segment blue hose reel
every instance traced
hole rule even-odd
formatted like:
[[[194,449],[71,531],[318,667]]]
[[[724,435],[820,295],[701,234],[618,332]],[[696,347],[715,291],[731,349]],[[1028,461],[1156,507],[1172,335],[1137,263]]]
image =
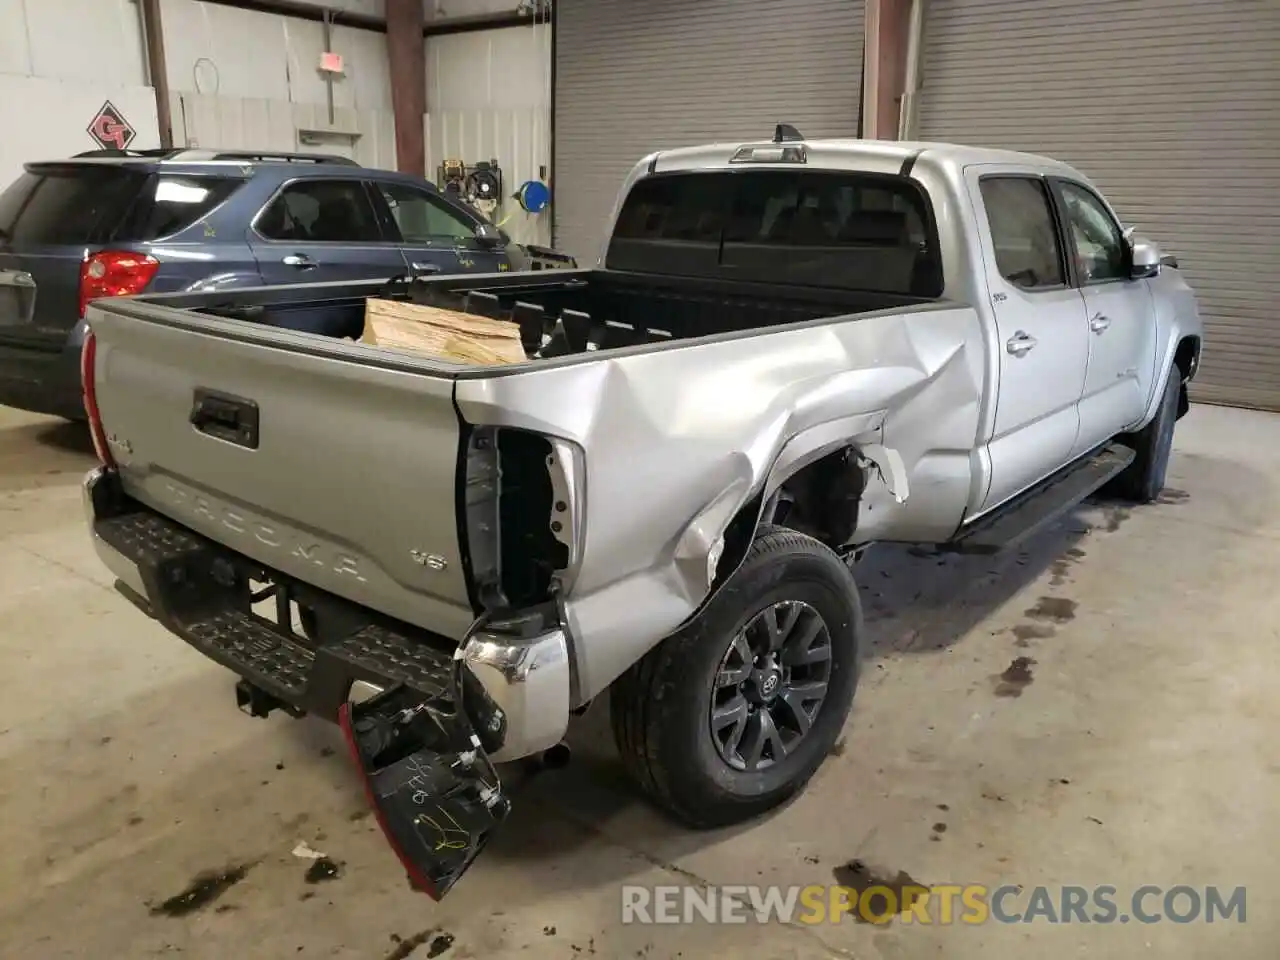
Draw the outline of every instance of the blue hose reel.
[[[518,190],[513,196],[524,211],[529,213],[537,214],[543,211],[548,205],[550,201],[550,188],[540,180],[529,180],[522,184]]]

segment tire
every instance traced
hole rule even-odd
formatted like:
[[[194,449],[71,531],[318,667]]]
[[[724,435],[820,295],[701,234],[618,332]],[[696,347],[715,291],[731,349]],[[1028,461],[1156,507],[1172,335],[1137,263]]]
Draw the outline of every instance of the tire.
[[[1177,367],[1170,370],[1157,414],[1141,431],[1121,440],[1135,449],[1136,458],[1115,481],[1114,492],[1119,498],[1137,503],[1149,503],[1157,499],[1164,489],[1176,422],[1181,382]]]
[[[856,584],[845,562],[818,541],[785,528],[762,527],[741,566],[694,620],[656,647],[612,685],[611,714],[614,737],[626,769],[648,795],[674,817],[695,828],[725,826],[751,819],[781,804],[801,790],[829,755],[850,712],[858,678],[862,618]],[[766,620],[776,616],[777,637],[791,624],[793,643],[782,647],[777,666],[744,670],[743,644],[764,643],[770,635]],[[774,725],[777,739],[762,736],[765,712],[780,718]],[[811,720],[806,733],[786,743],[800,731],[795,702]],[[825,694],[820,701],[806,700],[825,677]],[[774,675],[773,698],[761,703]],[[746,673],[751,677],[735,687],[731,681]],[[724,716],[739,717],[726,727]],[[723,725],[713,736],[713,722]]]

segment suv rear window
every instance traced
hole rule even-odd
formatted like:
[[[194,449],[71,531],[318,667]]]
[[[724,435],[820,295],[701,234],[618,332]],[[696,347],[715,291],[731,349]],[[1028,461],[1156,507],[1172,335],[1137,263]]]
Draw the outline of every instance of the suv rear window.
[[[113,241],[144,242],[171,236],[192,225],[219,205],[245,181],[238,179],[150,173],[144,170],[106,164],[69,164],[64,166],[46,164],[25,173],[0,195],[0,236],[16,245],[96,244]]]
[[[927,195],[909,178],[861,173],[757,170],[661,174],[638,181],[623,203],[605,261],[610,269],[684,276],[734,278],[759,282],[893,293],[923,298],[940,297],[943,285],[937,233]]]
[[[25,173],[0,195],[0,228],[7,240],[15,244],[57,245],[103,242],[137,195],[147,177],[144,173],[118,166],[81,164],[61,166],[42,166]]]
[[[245,182],[238,178],[161,174],[152,177],[112,237],[116,241],[146,242],[172,236],[189,227],[208,214],[236,191]]]

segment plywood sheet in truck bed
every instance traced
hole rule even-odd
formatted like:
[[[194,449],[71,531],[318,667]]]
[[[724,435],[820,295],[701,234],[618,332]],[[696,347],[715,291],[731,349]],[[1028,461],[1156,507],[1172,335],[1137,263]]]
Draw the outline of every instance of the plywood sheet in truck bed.
[[[381,347],[429,356],[454,362],[481,365],[524,362],[527,358],[521,342],[519,326],[513,322],[429,306],[370,297],[366,302],[364,331],[361,340]]]

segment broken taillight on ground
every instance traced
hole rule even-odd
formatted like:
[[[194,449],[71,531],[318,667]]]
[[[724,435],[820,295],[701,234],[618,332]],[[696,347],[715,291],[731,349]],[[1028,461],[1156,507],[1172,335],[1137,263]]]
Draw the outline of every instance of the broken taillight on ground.
[[[511,807],[479,737],[461,711],[430,700],[404,686],[396,686],[362,703],[347,703],[340,708],[339,721],[361,775],[381,829],[406,870],[413,886],[439,901],[471,865]]]

